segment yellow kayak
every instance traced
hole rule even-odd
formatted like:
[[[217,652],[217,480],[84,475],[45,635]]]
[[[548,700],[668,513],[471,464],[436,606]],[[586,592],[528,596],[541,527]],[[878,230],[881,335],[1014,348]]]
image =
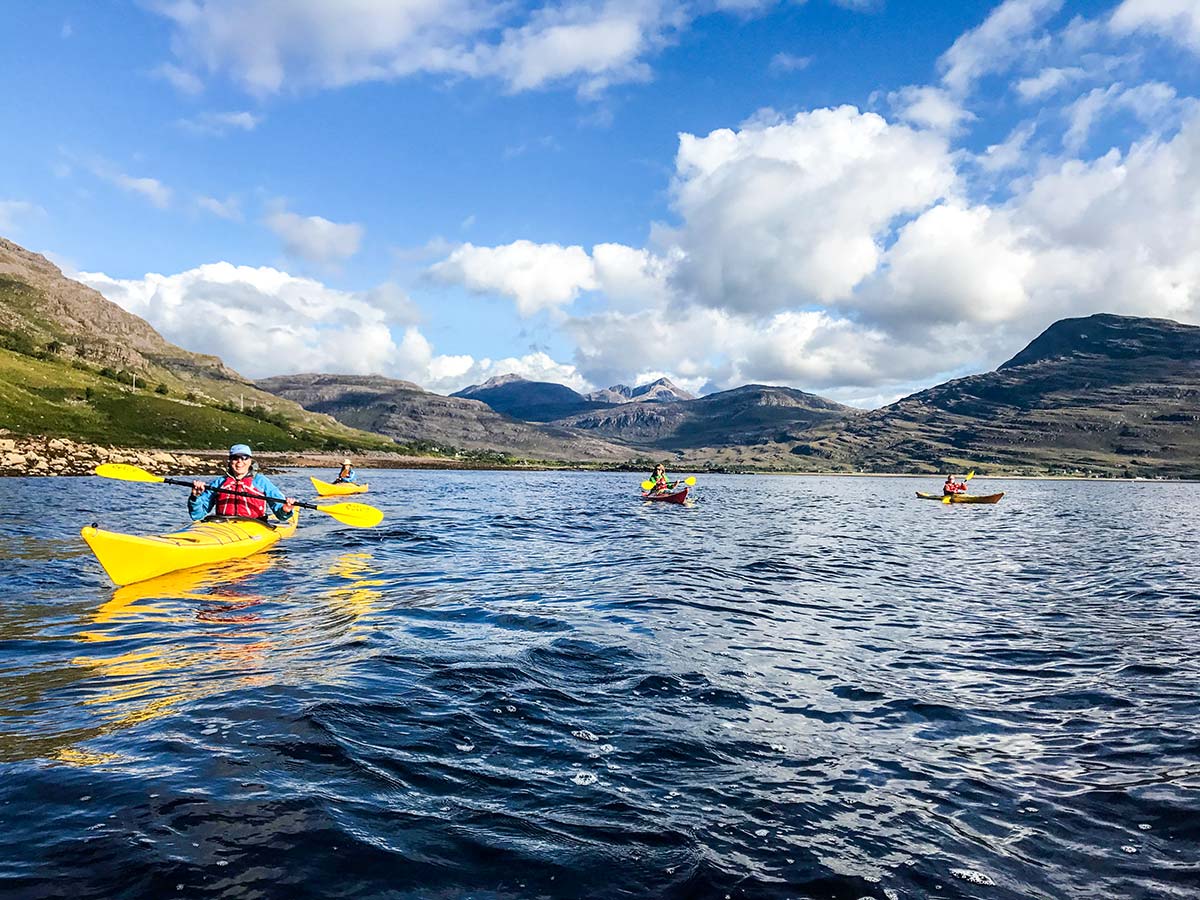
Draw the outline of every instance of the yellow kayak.
[[[996,504],[1005,494],[1001,492],[996,494],[984,495],[971,495],[960,493],[949,495],[949,502],[956,504],[966,503],[987,504]],[[945,502],[945,495],[917,492],[918,499],[934,500]]]
[[[365,492],[369,489],[367,484],[345,483],[335,484],[322,481],[314,477],[309,477],[315,489],[319,496],[336,496],[356,494]]]
[[[262,551],[295,532],[298,519],[298,511],[288,520],[274,525],[258,519],[226,518],[201,521],[182,531],[163,535],[139,536],[107,531],[91,526],[82,529],[81,534],[113,582],[118,585],[125,585],[184,569],[243,558]]]

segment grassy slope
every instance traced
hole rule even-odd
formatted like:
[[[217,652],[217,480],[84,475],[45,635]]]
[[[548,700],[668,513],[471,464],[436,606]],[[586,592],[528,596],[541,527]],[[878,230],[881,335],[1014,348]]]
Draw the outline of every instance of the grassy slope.
[[[244,414],[154,393],[151,387],[134,390],[89,370],[80,370],[56,359],[41,360],[0,348],[0,425],[15,433],[61,436],[93,442],[127,446],[198,449],[224,446],[235,440],[245,441],[262,450],[283,450],[342,447],[396,451],[396,445],[387,438],[310,427],[281,419],[285,427]]]

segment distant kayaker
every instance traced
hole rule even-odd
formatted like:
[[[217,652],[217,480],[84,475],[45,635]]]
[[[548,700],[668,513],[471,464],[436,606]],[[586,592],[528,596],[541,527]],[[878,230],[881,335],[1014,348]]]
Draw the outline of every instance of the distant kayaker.
[[[655,493],[668,490],[673,486],[667,481],[666,474],[665,465],[661,463],[655,466],[650,480],[654,483],[648,493]]]
[[[342,462],[342,467],[338,475],[335,479],[333,483],[355,483],[357,480],[357,476],[351,465],[351,458],[344,458]]]
[[[210,515],[256,518],[266,518],[269,505],[277,519],[286,520],[292,515],[295,498],[287,497],[267,478],[257,472],[250,447],[244,443],[230,446],[227,473],[208,482],[197,480],[192,483],[192,492],[188,502],[188,510],[192,519],[198,521]],[[217,488],[235,493],[215,492],[212,488]]]
[[[943,496],[959,493],[964,493],[968,490],[965,482],[956,482],[952,474],[947,476],[947,478],[943,486]]]

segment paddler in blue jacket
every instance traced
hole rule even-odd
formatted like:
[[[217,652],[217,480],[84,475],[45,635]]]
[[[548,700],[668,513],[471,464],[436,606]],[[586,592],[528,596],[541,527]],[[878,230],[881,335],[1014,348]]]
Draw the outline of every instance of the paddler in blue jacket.
[[[188,510],[192,519],[198,521],[210,515],[266,519],[268,505],[278,520],[287,520],[292,515],[295,498],[287,497],[267,477],[257,473],[250,446],[243,444],[236,444],[230,447],[227,473],[208,482],[197,480],[193,482],[192,493],[188,501]],[[223,489],[220,493],[211,488]]]

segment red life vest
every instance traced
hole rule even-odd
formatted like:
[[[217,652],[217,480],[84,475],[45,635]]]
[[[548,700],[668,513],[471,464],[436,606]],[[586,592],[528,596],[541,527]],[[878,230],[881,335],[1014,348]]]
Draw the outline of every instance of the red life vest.
[[[237,491],[237,495],[218,492],[215,507],[216,514],[220,516],[240,516],[254,518],[264,518],[267,514],[265,495],[252,486],[253,475],[249,474],[240,480],[228,475],[219,487],[224,490]]]

